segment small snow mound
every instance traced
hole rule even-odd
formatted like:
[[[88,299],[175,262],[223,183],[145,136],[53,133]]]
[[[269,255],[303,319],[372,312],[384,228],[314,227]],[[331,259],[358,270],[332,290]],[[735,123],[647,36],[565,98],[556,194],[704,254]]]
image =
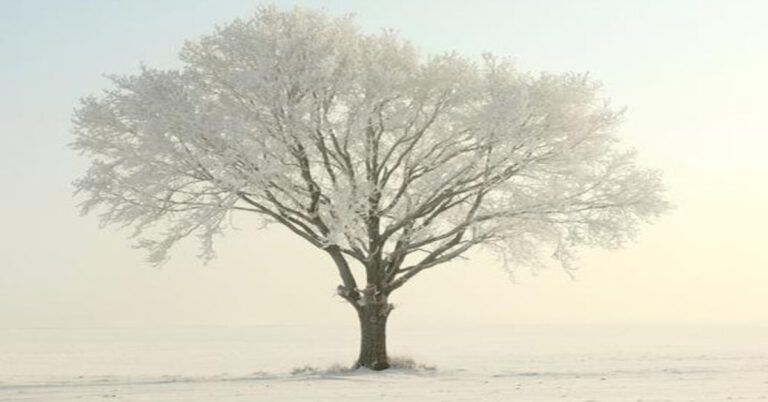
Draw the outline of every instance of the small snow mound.
[[[390,368],[393,369],[405,370],[418,371],[436,371],[436,366],[429,365],[422,363],[418,363],[413,359],[409,357],[405,356],[394,356],[390,358]]]
[[[336,375],[351,374],[354,370],[352,367],[339,364],[334,364],[325,368],[319,368],[307,365],[300,367],[293,368],[290,373],[295,376],[314,376],[332,375]]]
[[[324,368],[320,368],[308,365],[294,368],[289,373],[294,376],[317,376],[321,377],[345,375],[353,375],[367,373],[384,373],[388,372],[413,373],[423,373],[436,371],[436,367],[431,365],[416,362],[414,359],[404,356],[394,356],[389,359],[390,366],[389,369],[382,371],[369,370],[365,368],[358,368],[337,363]]]

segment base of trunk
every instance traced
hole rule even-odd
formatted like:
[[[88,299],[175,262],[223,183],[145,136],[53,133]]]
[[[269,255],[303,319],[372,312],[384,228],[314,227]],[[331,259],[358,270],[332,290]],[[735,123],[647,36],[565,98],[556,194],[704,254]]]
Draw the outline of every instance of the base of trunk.
[[[360,323],[361,334],[360,353],[354,368],[365,367],[374,370],[384,370],[390,367],[389,361],[386,348],[386,324],[392,306],[384,300],[384,302],[372,303],[356,307]]]

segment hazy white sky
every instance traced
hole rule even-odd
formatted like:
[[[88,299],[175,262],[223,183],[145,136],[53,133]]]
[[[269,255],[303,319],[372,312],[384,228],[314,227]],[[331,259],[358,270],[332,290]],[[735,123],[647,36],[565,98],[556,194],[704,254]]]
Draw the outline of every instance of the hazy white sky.
[[[522,70],[587,71],[602,81],[614,104],[629,107],[623,131],[627,143],[637,148],[644,164],[664,170],[670,200],[678,207],[654,226],[644,228],[637,242],[620,251],[585,251],[576,282],[556,268],[539,272],[536,277],[521,269],[514,284],[491,257],[480,255],[425,273],[394,295],[393,325],[423,326],[432,323],[743,323],[768,325],[768,258],[766,253],[768,149],[768,23],[768,1],[591,1],[587,0],[469,1],[317,1],[277,1],[278,5],[324,6],[333,14],[353,12],[365,30],[393,27],[427,52],[455,50],[476,55],[484,51],[514,56]],[[0,204],[0,327],[222,325],[355,323],[352,309],[333,296],[338,281],[331,260],[282,230],[254,232],[246,219],[220,243],[218,259],[206,267],[194,258],[196,244],[176,249],[171,262],[159,270],[145,264],[141,252],[129,248],[124,233],[98,229],[94,217],[78,217],[70,183],[85,169],[85,162],[67,149],[71,112],[78,98],[107,86],[102,74],[136,72],[140,62],[157,67],[177,67],[176,53],[185,39],[209,32],[214,25],[248,14],[258,3],[244,0],[67,0],[0,0]]]

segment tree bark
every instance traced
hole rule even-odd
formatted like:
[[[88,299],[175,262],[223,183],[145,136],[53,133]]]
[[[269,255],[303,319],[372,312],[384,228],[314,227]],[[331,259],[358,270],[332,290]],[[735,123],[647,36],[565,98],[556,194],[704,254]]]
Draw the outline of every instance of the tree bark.
[[[360,341],[360,353],[355,368],[364,367],[374,370],[384,370],[390,367],[386,349],[386,325],[389,314],[393,307],[384,299],[369,303],[355,306],[359,317],[361,334]]]

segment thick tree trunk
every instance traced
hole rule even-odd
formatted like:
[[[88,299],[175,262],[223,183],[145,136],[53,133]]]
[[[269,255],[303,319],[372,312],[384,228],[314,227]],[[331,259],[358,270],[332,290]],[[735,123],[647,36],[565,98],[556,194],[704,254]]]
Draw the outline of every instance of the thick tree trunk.
[[[382,301],[355,306],[357,311],[360,322],[361,335],[360,342],[360,353],[355,367],[365,367],[374,370],[383,370],[390,367],[386,349],[386,325],[389,314],[393,307],[385,299]]]

